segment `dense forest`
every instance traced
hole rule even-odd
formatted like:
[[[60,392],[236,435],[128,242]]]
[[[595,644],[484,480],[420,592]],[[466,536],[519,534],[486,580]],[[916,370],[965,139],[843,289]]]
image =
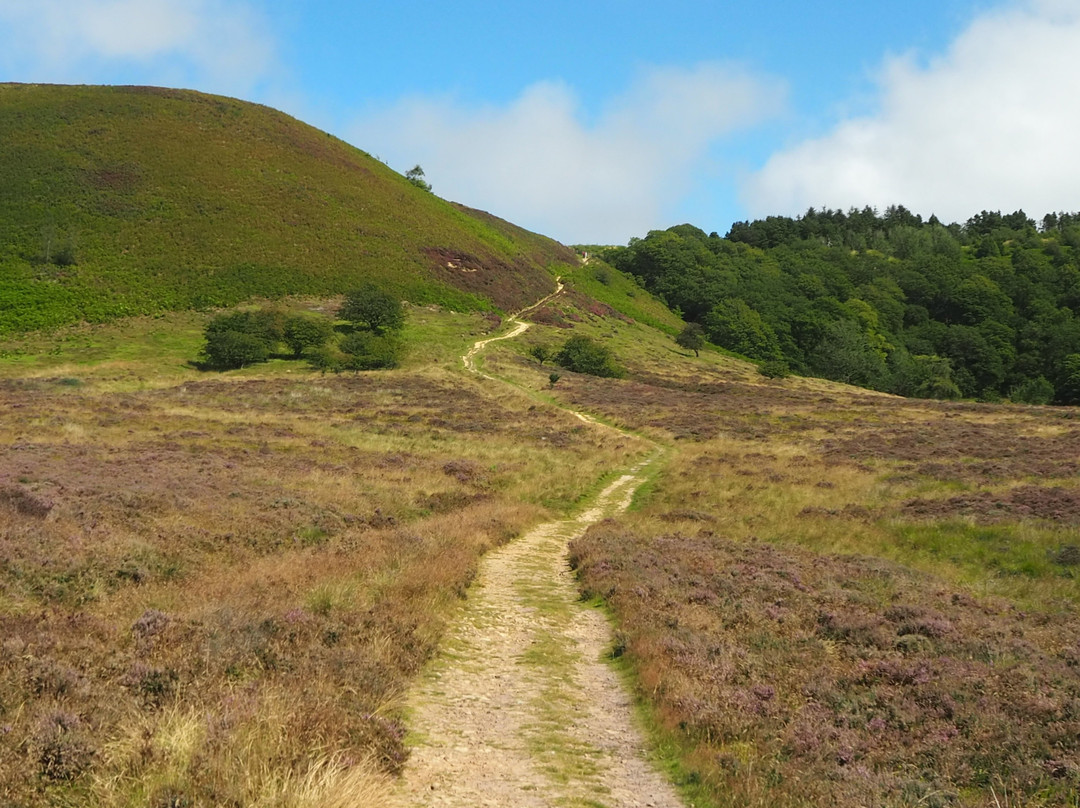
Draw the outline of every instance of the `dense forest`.
[[[1011,214],[984,211],[961,224],[943,224],[935,217],[925,220],[898,205],[879,213],[874,210],[810,210],[798,218],[776,217],[734,224],[725,238],[690,225],[679,225],[604,251],[603,258],[698,324],[713,343],[761,362],[765,371],[813,375],[908,396],[1076,404],[1080,401],[1080,213],[1050,213],[1037,224],[1021,210]]]

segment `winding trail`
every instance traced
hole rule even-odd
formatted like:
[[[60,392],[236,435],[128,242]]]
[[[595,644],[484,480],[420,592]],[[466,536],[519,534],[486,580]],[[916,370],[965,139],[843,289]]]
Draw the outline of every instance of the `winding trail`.
[[[682,808],[671,785],[647,763],[643,738],[634,724],[631,699],[610,665],[603,660],[612,643],[610,626],[601,611],[582,603],[567,561],[567,544],[596,522],[625,509],[644,480],[643,470],[660,456],[660,450],[612,481],[578,517],[547,523],[486,556],[457,622],[448,635],[440,655],[429,667],[409,698],[414,747],[396,795],[398,806],[545,808],[552,805],[573,808]],[[530,325],[518,319],[528,309],[508,319],[514,328],[502,335],[479,341],[462,357],[466,369],[493,380],[477,368],[475,358],[490,342],[520,336]],[[541,305],[563,289],[560,282],[557,291],[531,308]]]

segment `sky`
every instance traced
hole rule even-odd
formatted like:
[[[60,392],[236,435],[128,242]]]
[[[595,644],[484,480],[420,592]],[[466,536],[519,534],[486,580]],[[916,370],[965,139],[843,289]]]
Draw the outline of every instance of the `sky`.
[[[452,3],[328,0],[0,0],[0,81],[84,84],[145,84],[189,88],[267,104],[344,139],[403,173],[419,163],[439,196],[483,209],[566,243],[620,243],[684,221],[723,235],[735,221],[821,209],[901,204],[922,215],[961,222],[982,210],[1025,211],[1032,216],[1080,208],[1080,0],[907,0],[902,4],[855,0],[739,0],[640,2],[636,0],[458,0]]]

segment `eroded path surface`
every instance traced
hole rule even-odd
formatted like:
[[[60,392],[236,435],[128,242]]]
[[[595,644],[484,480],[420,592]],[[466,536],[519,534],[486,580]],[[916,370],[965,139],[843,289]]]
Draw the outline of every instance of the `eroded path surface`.
[[[635,468],[608,486],[589,510],[575,519],[548,523],[486,557],[463,614],[442,652],[413,695],[411,727],[418,737],[400,789],[402,806],[537,806],[673,807],[682,805],[671,787],[644,759],[642,738],[632,722],[631,702],[619,679],[601,657],[610,649],[610,627],[601,612],[580,602],[566,558],[566,544],[596,521],[625,508],[641,480]]]
[[[633,723],[631,699],[604,657],[611,647],[611,629],[602,612],[581,603],[567,559],[567,545],[592,524],[627,507],[649,459],[609,484],[579,517],[545,524],[487,556],[440,657],[434,662],[410,697],[410,727],[417,740],[397,794],[400,806],[535,808],[550,806],[624,808],[643,806],[678,808],[681,804],[671,785],[646,762],[643,738]],[[478,342],[463,359],[465,366],[478,374],[474,359],[491,339]],[[506,339],[522,333],[529,325],[515,319],[512,331],[494,339]]]

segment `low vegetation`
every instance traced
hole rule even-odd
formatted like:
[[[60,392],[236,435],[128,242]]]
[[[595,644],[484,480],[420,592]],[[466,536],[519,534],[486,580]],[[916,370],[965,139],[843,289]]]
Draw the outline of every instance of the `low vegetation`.
[[[201,329],[165,352],[150,341],[158,320],[115,327],[125,339],[112,341],[109,325],[23,340],[9,348],[0,383],[5,451],[0,480],[0,802],[22,805],[280,805],[375,804],[406,757],[400,697],[437,642],[476,570],[478,556],[548,514],[569,510],[607,474],[639,454],[632,441],[593,431],[561,412],[459,375],[461,349],[491,325],[481,317],[413,308],[400,339],[415,347],[401,370],[392,373],[321,375],[284,359],[212,376],[173,362],[190,355]],[[76,358],[82,340],[101,346],[88,361]],[[139,362],[118,357],[141,341],[145,355]]]
[[[767,380],[754,369],[708,353],[683,359],[667,339],[585,314],[576,331],[641,346],[627,353],[627,379],[569,376],[551,393],[559,399],[671,446],[667,466],[624,517],[602,523],[572,545],[571,553],[585,596],[603,599],[615,617],[618,639],[612,652],[629,671],[679,779],[697,806],[918,805],[1074,804],[1080,785],[1077,659],[1080,599],[1075,528],[1080,521],[1080,491],[1075,482],[1080,433],[1069,409],[910,401],[803,379]],[[540,373],[534,362],[502,365],[502,373]]]
[[[921,221],[901,208],[738,223],[726,239],[683,225],[577,263],[569,250],[485,213],[450,205],[430,193],[419,167],[403,178],[364,154],[268,109],[199,94],[140,88],[0,87],[0,331],[0,443],[0,805],[379,805],[407,756],[402,694],[437,646],[484,553],[544,517],[572,511],[611,475],[663,447],[664,459],[627,514],[593,527],[570,548],[584,596],[606,603],[618,628],[612,652],[632,682],[663,758],[696,806],[1076,806],[1080,788],[1080,428],[1072,410],[1044,404],[1080,401],[1080,333],[1074,320],[1077,217],[980,214],[961,226]],[[459,357],[509,311],[549,293],[557,264],[567,291],[529,314],[536,327],[485,355],[484,370],[510,386],[462,374]],[[794,371],[940,400],[911,400],[789,374]],[[1026,402],[1026,406],[949,401],[959,396]],[[621,431],[585,423],[564,409],[582,410]],[[702,336],[758,365],[704,347]],[[214,374],[195,367],[200,348]],[[211,317],[207,307],[245,305]]]

